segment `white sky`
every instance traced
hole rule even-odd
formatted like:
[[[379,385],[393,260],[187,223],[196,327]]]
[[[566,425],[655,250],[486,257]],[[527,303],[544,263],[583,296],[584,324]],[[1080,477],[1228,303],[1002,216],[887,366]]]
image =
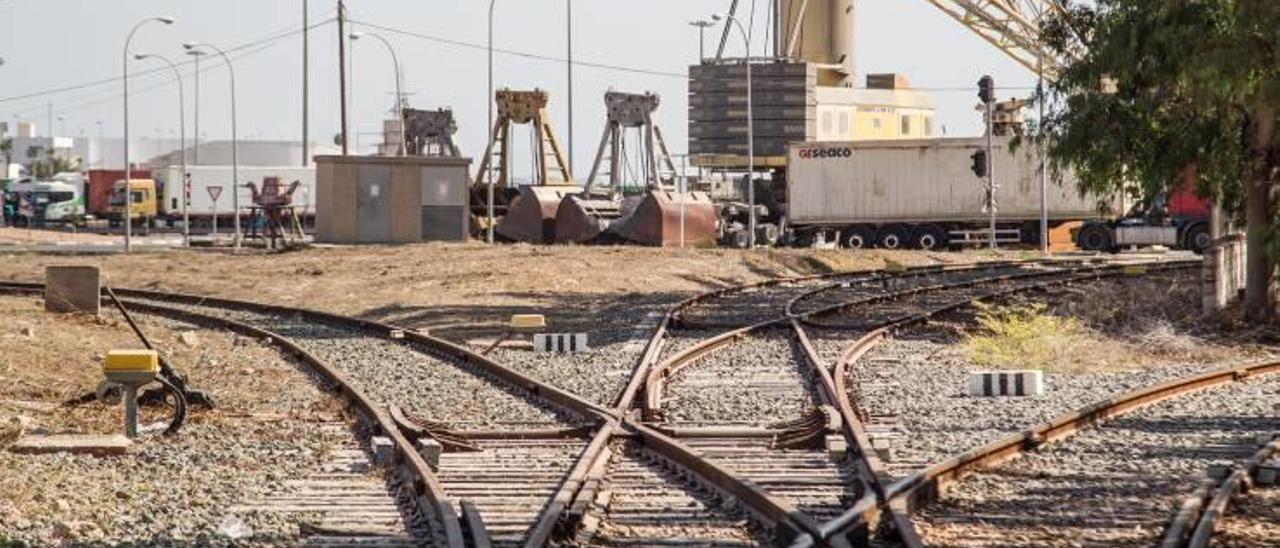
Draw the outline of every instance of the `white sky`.
[[[122,122],[119,81],[51,95],[44,90],[120,77],[123,41],[132,23],[158,13],[178,18],[174,26],[146,25],[135,38],[132,51],[164,54],[183,62],[182,41],[207,41],[225,48],[302,28],[301,0],[0,0],[0,121],[34,120],[45,134],[47,103],[53,103],[55,131],[69,135],[106,135],[120,135]],[[941,124],[951,136],[979,134],[982,125],[975,111],[975,82],[984,72],[995,76],[1000,87],[1027,87],[1001,95],[1029,95],[1035,77],[923,0],[858,0],[856,55],[860,82],[868,72],[900,72],[918,87],[952,89],[934,92]],[[579,61],[618,65],[681,75],[697,58],[698,34],[687,22],[726,10],[730,0],[578,0],[574,2],[575,58]],[[487,65],[484,51],[379,30],[394,45],[404,67],[405,87],[415,108],[452,107],[460,122],[459,143],[465,156],[482,156],[486,133]],[[235,61],[241,136],[271,139],[301,138],[301,38],[297,35]],[[682,77],[627,73],[583,66],[575,68],[575,171],[585,177],[603,127],[603,93],[609,89],[657,92],[664,98],[657,118],[674,153],[685,151],[687,86]],[[349,0],[350,18],[404,31],[484,45],[487,35],[485,0]],[[561,58],[565,56],[565,0],[498,0],[495,47]],[[394,81],[390,58],[383,45],[366,38],[355,45],[354,115],[359,132],[376,133],[391,102]],[[337,29],[330,23],[311,32],[311,139],[329,142],[338,129]],[[498,87],[541,87],[552,92],[551,113],[561,140],[568,143],[565,64],[497,54],[494,68]],[[132,132],[141,136],[177,135],[176,88],[167,72],[131,78]],[[226,70],[207,57],[201,76],[201,133],[211,140],[230,137]],[[313,22],[330,19],[336,11],[336,0],[309,0]],[[707,32],[708,51],[718,40],[718,28]],[[740,39],[735,34],[729,54],[740,54]],[[133,74],[155,65],[133,62]],[[193,80],[187,78],[189,117]],[[5,98],[37,93],[36,97],[11,101]],[[759,0],[761,28],[767,2]],[[361,143],[372,144],[378,137],[366,135]]]

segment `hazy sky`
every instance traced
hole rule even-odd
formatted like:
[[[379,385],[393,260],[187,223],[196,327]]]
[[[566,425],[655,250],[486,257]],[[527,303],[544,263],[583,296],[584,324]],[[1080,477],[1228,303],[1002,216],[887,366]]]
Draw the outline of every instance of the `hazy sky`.
[[[132,51],[165,54],[178,62],[188,61],[179,44],[185,41],[206,41],[227,48],[302,29],[301,0],[0,0],[0,120],[12,122],[15,116],[46,126],[46,104],[53,103],[55,130],[70,135],[109,135],[119,135],[122,127],[120,75],[123,43],[130,26],[144,17],[161,14],[178,18],[174,25],[148,24],[135,37]],[[685,151],[687,84],[682,76],[697,57],[698,33],[687,22],[726,10],[730,0],[574,0],[574,59],[670,74],[638,74],[579,65],[574,71],[576,172],[586,173],[603,128],[603,93],[609,89],[657,92],[664,100],[657,117],[674,152]],[[860,82],[868,72],[900,72],[917,87],[934,88],[941,123],[951,136],[980,133],[973,83],[984,73],[995,75],[1000,86],[1028,88],[1004,93],[1028,95],[1035,77],[923,0],[858,0],[856,55]],[[459,142],[465,156],[481,156],[486,134],[487,64],[484,50],[356,25],[355,29],[381,33],[392,43],[400,56],[411,104],[418,108],[452,107],[459,119]],[[233,54],[238,88],[240,134],[245,137],[298,140],[301,134],[301,35],[296,35]],[[408,33],[482,45],[487,41],[487,3],[483,0],[349,0],[350,18]],[[565,56],[565,0],[497,0],[495,47],[561,59]],[[390,56],[381,44],[366,38],[355,45],[354,119],[363,144],[372,144],[391,105],[394,82]],[[311,32],[311,137],[329,142],[338,129],[337,29],[331,22]],[[144,76],[137,73],[156,66],[148,62],[131,62],[132,131],[139,136],[177,135],[177,94],[169,71]],[[568,141],[565,63],[499,54],[494,58],[497,87],[541,87],[552,92],[552,114],[561,140]],[[201,75],[201,132],[213,140],[230,136],[228,79],[221,63],[206,57]],[[313,25],[333,18],[336,0],[309,0]],[[108,82],[54,94],[47,90],[103,81]],[[719,40],[717,29],[707,32],[708,50]],[[735,33],[730,53],[741,54],[741,39]],[[187,77],[189,117],[194,81]],[[767,2],[758,0],[761,28]]]

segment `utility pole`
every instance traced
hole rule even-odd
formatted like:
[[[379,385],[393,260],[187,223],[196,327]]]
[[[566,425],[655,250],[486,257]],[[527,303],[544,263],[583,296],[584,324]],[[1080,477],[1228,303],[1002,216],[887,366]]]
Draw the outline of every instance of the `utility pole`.
[[[339,73],[340,78],[341,128],[340,136],[342,155],[348,155],[347,95],[346,88],[346,38],[347,34],[345,30],[346,24],[346,12],[343,0],[338,0],[338,8],[337,23],[339,39],[338,43],[339,49]]]
[[[996,190],[994,170],[993,140],[994,136],[994,115],[993,108],[996,101],[995,92],[995,84],[993,78],[989,76],[983,76],[979,81],[979,97],[985,106],[987,131],[986,136],[986,147],[987,205],[990,216],[990,230],[989,239],[990,249],[997,250],[997,213]]]
[[[572,173],[574,162],[574,98],[573,75],[573,36],[572,13],[572,0],[566,0],[567,42],[567,59],[568,93],[568,161]]]
[[[309,25],[308,0],[302,0],[303,29],[302,68],[302,122],[301,165],[305,167],[309,164]]]

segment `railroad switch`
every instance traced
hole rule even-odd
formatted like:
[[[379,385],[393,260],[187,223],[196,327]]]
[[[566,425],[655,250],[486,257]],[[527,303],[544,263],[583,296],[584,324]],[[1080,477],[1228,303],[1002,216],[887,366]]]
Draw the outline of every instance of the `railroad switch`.
[[[119,384],[123,387],[125,411],[125,435],[130,438],[138,438],[138,411],[137,392],[139,388],[155,380],[160,370],[158,353],[153,350],[113,350],[107,353],[103,369],[104,375],[108,381]]]

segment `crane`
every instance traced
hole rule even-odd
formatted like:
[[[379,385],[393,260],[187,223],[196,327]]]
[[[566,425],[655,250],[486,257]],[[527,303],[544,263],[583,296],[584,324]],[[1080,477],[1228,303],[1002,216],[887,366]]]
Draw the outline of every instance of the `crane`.
[[[1044,18],[1055,13],[1063,13],[1063,6],[1056,0],[926,0],[973,32],[999,49],[1018,63],[1035,73],[1042,71],[1046,79],[1055,80],[1064,60],[1058,58],[1048,51],[1040,37],[1040,26]]]

